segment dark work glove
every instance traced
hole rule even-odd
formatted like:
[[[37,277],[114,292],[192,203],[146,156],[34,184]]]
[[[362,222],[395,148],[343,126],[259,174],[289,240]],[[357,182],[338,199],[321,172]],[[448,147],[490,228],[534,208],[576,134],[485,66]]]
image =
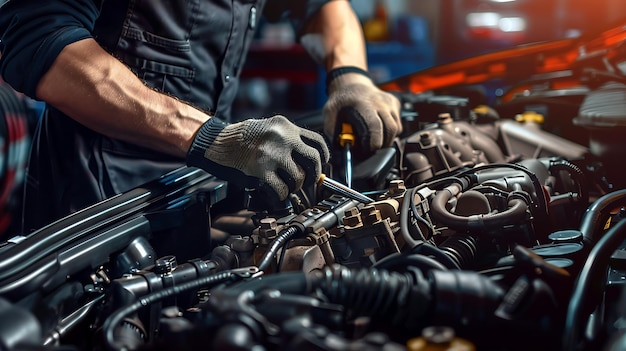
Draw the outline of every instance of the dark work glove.
[[[369,77],[360,73],[346,73],[332,79],[328,85],[328,100],[323,109],[325,121],[324,129],[325,133],[335,144],[342,130],[342,123],[347,122],[352,126],[356,139],[355,152],[369,153],[381,148],[390,146],[395,138],[402,130],[400,115],[400,103],[399,99],[387,92],[381,90],[373,83]]]
[[[187,156],[187,164],[203,169],[219,178],[250,188],[269,188],[278,195],[280,200],[285,200],[289,194],[298,190],[305,185],[313,184],[320,177],[322,164],[328,162],[329,156],[328,148],[322,136],[315,132],[298,127],[283,116],[275,116],[267,119],[251,119],[236,123],[229,124],[215,117],[208,120],[197,132]]]

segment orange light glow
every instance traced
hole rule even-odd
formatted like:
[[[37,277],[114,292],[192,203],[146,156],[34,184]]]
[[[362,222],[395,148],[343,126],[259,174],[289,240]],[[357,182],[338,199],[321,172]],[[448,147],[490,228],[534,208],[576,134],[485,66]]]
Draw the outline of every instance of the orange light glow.
[[[586,38],[572,38],[537,44],[525,45],[506,50],[482,55],[430,68],[380,85],[382,89],[390,91],[408,91],[417,93],[461,85],[482,83],[497,79],[509,79],[513,81],[523,81],[536,74],[543,74],[574,69],[576,65],[588,58],[593,58],[600,53],[609,56],[611,51],[626,41],[626,25],[603,32],[599,37],[590,40]],[[567,86],[579,83],[571,78],[558,83]]]

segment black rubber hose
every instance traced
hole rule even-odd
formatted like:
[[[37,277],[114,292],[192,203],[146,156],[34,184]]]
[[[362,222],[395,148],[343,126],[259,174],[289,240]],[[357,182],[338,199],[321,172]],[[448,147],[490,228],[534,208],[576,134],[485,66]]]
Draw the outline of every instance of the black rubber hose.
[[[479,331],[496,327],[501,321],[493,314],[504,298],[504,291],[490,279],[475,272],[454,270],[430,270],[425,277],[420,271],[412,270],[402,274],[374,268],[350,269],[344,266],[332,265],[309,274],[311,290],[322,292],[329,302],[340,304],[344,307],[348,318],[366,316],[378,321],[384,321],[387,325],[414,331],[430,323],[436,323]]]
[[[528,207],[525,201],[520,198],[510,198],[508,202],[508,209],[501,212],[467,216],[460,216],[449,212],[446,207],[448,201],[459,192],[450,186],[436,193],[431,203],[431,214],[436,221],[446,225],[450,228],[461,231],[472,230],[481,230],[500,227],[508,224],[520,222],[525,219]]]
[[[626,189],[622,189],[604,195],[595,201],[592,205],[588,207],[584,214],[579,228],[585,240],[591,243],[595,243],[598,239],[598,235],[602,232],[606,222],[610,214],[610,211],[614,210],[616,206],[623,206],[626,202]]]
[[[408,267],[416,267],[423,271],[428,271],[432,269],[447,270],[447,267],[435,259],[429,256],[417,254],[394,253],[394,254],[385,257],[372,266],[375,268],[393,271],[397,271],[400,269],[405,269]]]
[[[528,175],[531,180],[534,189],[537,196],[541,201],[543,205],[541,209],[543,214],[547,215],[549,211],[547,207],[548,201],[547,197],[543,189],[543,186],[539,180],[536,174],[529,169],[521,165],[515,164],[509,164],[507,163],[503,164],[497,163],[489,164],[469,169],[464,171],[457,175],[458,177],[467,176],[475,176],[475,173],[483,170],[501,168],[509,168],[523,172]],[[539,202],[536,206],[539,207]]]
[[[413,271],[405,273],[392,272],[371,267],[362,269],[352,269],[335,264],[307,274],[300,271],[263,276],[228,287],[229,291],[236,293],[246,291],[258,293],[266,289],[278,290],[283,294],[290,294],[301,295],[315,292],[324,294],[329,302],[344,305],[346,312],[350,317],[365,316],[375,316],[380,317],[384,320],[402,325],[409,323],[423,322],[423,318],[429,309],[431,302],[430,282],[417,271]]]
[[[310,276],[310,287],[319,289],[331,302],[343,305],[349,318],[361,316],[370,316],[400,326],[416,326],[423,323],[429,309],[432,299],[429,282],[423,276],[404,273],[391,272],[374,268],[360,269],[350,269],[344,266],[332,265],[321,270],[312,272]]]
[[[559,171],[565,171],[569,173],[576,183],[578,192],[578,197],[584,210],[589,204],[589,193],[587,190],[587,183],[586,178],[584,174],[580,168],[571,162],[564,160],[558,160],[550,163],[549,169],[552,174],[554,170]]]
[[[412,248],[410,252],[417,254],[423,254],[421,255],[432,256],[436,260],[442,264],[449,269],[457,269],[457,270],[461,268],[456,260],[455,260],[446,252],[442,250],[438,247],[432,244],[428,243],[423,243]]]
[[[116,351],[127,350],[126,345],[121,345],[115,337],[115,331],[125,318],[141,309],[154,303],[190,290],[197,289],[203,287],[208,287],[231,280],[235,275],[231,272],[226,271],[174,286],[140,297],[138,301],[130,305],[121,308],[113,312],[105,321],[103,325],[103,329],[105,345],[109,351]]]
[[[435,187],[444,184],[453,183],[464,189],[469,186],[468,180],[455,177],[447,177],[426,183],[425,183],[406,191],[401,205],[399,223],[400,221],[400,234],[409,247],[413,248],[423,243],[428,239],[423,233],[418,225],[414,226],[410,226],[410,213],[412,212],[415,218],[426,226],[429,231],[429,236],[432,236],[434,231],[431,224],[424,218],[420,217],[414,202],[414,198],[418,191],[427,187]],[[411,232],[410,228],[415,228],[418,232],[420,239],[415,239]]]
[[[272,261],[278,252],[278,250],[286,244],[291,239],[298,234],[303,233],[302,227],[294,226],[290,226],[280,231],[276,238],[271,242],[267,250],[257,266],[257,267],[263,271],[268,269]]]
[[[438,248],[448,254],[457,264],[462,269],[471,269],[475,263],[478,249],[477,244],[477,239],[471,235],[459,234],[458,233],[451,236],[439,245]]]
[[[432,269],[425,273],[417,269],[411,269],[401,273],[371,267],[358,269],[354,269],[334,264],[307,274],[303,272],[290,272],[260,277],[228,287],[231,292],[241,292],[246,291],[259,292],[265,289],[277,290],[284,294],[322,294],[326,302],[343,305],[347,319],[366,316],[375,321],[381,321],[391,326],[416,331],[421,327],[433,322],[480,331],[495,327],[501,323],[493,314],[504,296],[504,291],[488,277],[469,271]]]
[[[568,305],[567,314],[564,328],[562,349],[567,351],[576,349],[578,345],[579,339],[582,335],[587,318],[600,301],[604,290],[607,268],[611,256],[619,247],[626,238],[626,220],[621,220],[609,229],[603,237],[594,245],[589,254],[582,269],[579,274],[574,285],[574,289]]]

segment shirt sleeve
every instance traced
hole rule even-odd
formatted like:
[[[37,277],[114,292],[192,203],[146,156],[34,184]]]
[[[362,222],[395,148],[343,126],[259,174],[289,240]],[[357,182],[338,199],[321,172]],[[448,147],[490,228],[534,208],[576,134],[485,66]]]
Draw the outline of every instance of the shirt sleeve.
[[[282,0],[268,0],[264,11],[264,15],[270,22],[274,22],[282,20],[288,20],[293,27],[296,33],[300,34],[306,21],[310,18],[325,4],[330,0],[312,0],[304,1]]]
[[[11,0],[0,8],[0,53],[0,76],[15,89],[31,97],[36,99],[36,88],[40,79],[47,71],[63,48],[67,45],[83,39],[92,37],[91,33],[99,12],[100,4],[95,2],[102,0],[76,0],[72,1],[52,0]]]

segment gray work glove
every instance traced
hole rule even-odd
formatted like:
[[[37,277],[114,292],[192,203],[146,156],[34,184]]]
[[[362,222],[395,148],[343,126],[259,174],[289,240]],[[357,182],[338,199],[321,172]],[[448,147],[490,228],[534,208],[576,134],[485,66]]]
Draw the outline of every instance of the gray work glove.
[[[356,139],[355,152],[367,154],[381,148],[390,146],[397,135],[401,133],[402,127],[400,116],[401,105],[399,99],[387,92],[380,90],[369,77],[361,73],[346,73],[333,78],[328,84],[327,88],[329,97],[323,109],[323,114],[325,119],[324,130],[329,139],[336,143],[342,131],[342,123],[347,122],[352,126]]]
[[[283,116],[275,116],[267,119],[251,119],[231,124],[214,117],[201,126],[194,139],[187,155],[187,164],[203,169],[219,178],[250,188],[271,189],[281,200],[285,200],[289,194],[317,181],[321,173],[322,163],[328,162],[329,150],[321,134],[298,127]]]

